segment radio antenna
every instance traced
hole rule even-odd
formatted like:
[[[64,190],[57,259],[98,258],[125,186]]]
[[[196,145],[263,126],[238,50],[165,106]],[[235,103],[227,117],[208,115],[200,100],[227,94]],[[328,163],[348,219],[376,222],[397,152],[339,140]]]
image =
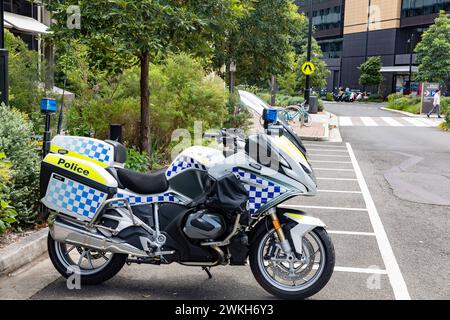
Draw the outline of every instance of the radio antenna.
[[[64,104],[66,87],[67,81],[68,59],[69,60],[68,54],[70,45],[70,43],[69,41],[66,47],[66,57],[64,74],[64,78],[62,95],[61,100],[61,106],[58,119],[57,132],[58,136],[60,134],[62,129],[63,115]]]

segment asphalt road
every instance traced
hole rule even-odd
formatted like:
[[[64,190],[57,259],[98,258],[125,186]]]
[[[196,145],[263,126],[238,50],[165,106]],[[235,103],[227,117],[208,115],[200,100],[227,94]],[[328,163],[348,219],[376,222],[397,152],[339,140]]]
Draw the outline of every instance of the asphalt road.
[[[341,117],[351,117],[351,124],[340,127],[343,143],[307,142],[307,147],[318,178],[319,194],[315,197],[293,199],[290,203],[322,219],[327,225],[335,246],[336,256],[336,269],[328,285],[311,299],[450,299],[450,206],[445,202],[450,200],[450,134],[442,132],[431,126],[416,126],[402,119],[403,115],[380,110],[378,105],[331,104],[326,106],[328,110]],[[0,297],[43,299],[272,299],[254,280],[249,267],[217,267],[212,270],[213,279],[208,279],[205,272],[198,268],[175,265],[161,266],[134,265],[125,267],[115,278],[101,285],[92,287],[83,286],[80,290],[68,290],[64,279],[59,276],[44,256],[41,261],[25,270],[19,271],[5,282],[0,281]],[[396,118],[403,126],[391,126],[392,122],[381,121],[382,117]],[[364,121],[358,121],[357,117],[365,117]],[[376,126],[366,118],[376,121]]]

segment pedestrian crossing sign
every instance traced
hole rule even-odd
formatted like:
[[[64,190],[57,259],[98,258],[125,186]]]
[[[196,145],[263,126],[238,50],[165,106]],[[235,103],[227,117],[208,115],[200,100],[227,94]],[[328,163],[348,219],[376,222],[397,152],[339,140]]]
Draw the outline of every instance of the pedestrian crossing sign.
[[[301,69],[303,73],[303,74],[308,75],[312,75],[315,71],[315,65],[311,62],[306,62],[302,65]]]

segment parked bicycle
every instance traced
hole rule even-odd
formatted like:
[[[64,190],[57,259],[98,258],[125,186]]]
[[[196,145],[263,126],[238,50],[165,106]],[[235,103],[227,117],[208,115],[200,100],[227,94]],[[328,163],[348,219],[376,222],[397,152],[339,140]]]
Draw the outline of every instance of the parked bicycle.
[[[311,117],[308,112],[309,110],[309,106],[307,106],[305,102],[302,103],[295,106],[289,106],[285,108],[281,111],[281,113],[283,117],[286,122],[292,122],[299,121],[301,127],[305,126],[307,127],[311,126],[312,120],[311,122]]]

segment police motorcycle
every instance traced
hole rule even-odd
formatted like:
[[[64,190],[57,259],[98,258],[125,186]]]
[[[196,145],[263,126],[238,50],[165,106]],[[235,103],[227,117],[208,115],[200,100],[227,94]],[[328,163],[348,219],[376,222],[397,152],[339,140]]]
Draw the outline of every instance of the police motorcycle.
[[[334,247],[322,221],[282,204],[295,196],[308,196],[316,194],[316,184],[312,169],[304,153],[285,134],[274,109],[266,109],[263,113],[265,131],[243,138],[236,129],[224,130],[211,135],[225,144],[223,150],[199,146],[190,147],[178,155],[168,168],[144,174],[125,169],[126,148],[118,142],[81,137],[56,135],[51,141],[50,152],[42,161],[41,184],[42,202],[53,215],[49,225],[48,250],[51,261],[60,274],[67,278],[76,273],[81,277],[81,284],[92,285],[99,284],[115,276],[126,263],[161,265],[173,263],[201,267],[210,275],[210,267],[223,265],[242,266],[248,263],[256,280],[266,291],[280,298],[303,299],[314,295],[326,285],[333,272],[335,260]]]

